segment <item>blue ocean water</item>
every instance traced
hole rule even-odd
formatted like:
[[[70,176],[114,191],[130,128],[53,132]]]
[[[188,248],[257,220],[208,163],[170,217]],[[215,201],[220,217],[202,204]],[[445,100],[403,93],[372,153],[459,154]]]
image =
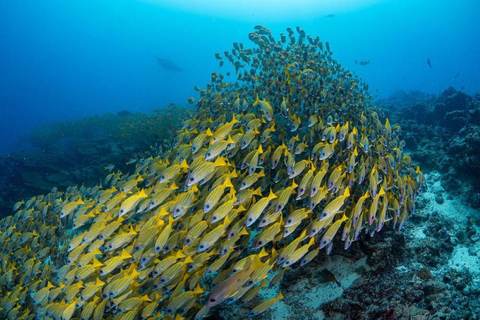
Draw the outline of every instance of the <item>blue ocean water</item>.
[[[265,25],[276,35],[287,27],[299,25],[309,34],[330,42],[334,57],[344,66],[357,73],[370,84],[370,92],[386,98],[396,90],[417,90],[436,94],[450,85],[472,94],[480,88],[479,70],[480,36],[478,31],[480,3],[474,0],[433,0],[337,1],[320,5],[315,1],[109,1],[1,1],[0,7],[0,154],[11,153],[15,140],[33,127],[46,121],[68,119],[123,110],[146,112],[163,107],[169,102],[185,104],[188,97],[195,95],[193,85],[203,86],[208,82],[210,72],[218,67],[213,55],[230,47],[233,41],[248,43],[247,35],[257,23]],[[155,55],[173,61],[185,71],[179,72],[164,70],[156,62]],[[363,66],[354,61],[370,60],[370,64]],[[431,61],[431,69],[427,64],[427,58]]]
[[[0,4],[0,271],[0,318],[87,318],[95,306],[95,318],[114,318],[219,319],[379,319],[477,319],[480,314],[480,126],[478,3],[473,1],[277,0],[121,1],[68,1],[4,2]],[[291,39],[273,42],[290,26]],[[30,131],[31,150],[18,140]],[[248,64],[236,75],[230,64]],[[332,61],[330,47],[334,58],[355,75]],[[305,32],[323,42],[305,38]]]

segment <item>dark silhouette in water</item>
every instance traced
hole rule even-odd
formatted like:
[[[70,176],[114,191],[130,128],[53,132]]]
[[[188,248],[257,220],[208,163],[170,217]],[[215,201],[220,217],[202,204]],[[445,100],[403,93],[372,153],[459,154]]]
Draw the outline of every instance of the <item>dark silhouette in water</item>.
[[[332,18],[336,16],[333,14],[329,14],[324,16],[327,18]]]
[[[159,64],[163,69],[173,71],[185,71],[173,62],[173,61],[155,56],[156,59]]]
[[[427,63],[431,70],[432,69],[433,69],[431,62],[429,58],[427,58]]]
[[[355,60],[355,64],[358,64],[362,66],[366,66],[366,65],[370,64],[370,60],[363,60],[361,61]]]

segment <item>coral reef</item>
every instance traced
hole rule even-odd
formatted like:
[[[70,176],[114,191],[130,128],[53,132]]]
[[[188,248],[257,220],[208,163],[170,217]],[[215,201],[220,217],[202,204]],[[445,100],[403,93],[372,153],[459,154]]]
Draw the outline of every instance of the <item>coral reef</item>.
[[[122,111],[117,114],[107,114],[88,117],[64,122],[46,123],[34,129],[17,143],[17,149],[22,151],[0,157],[0,217],[10,214],[14,202],[21,198],[26,198],[47,192],[55,187],[62,189],[72,185],[81,185],[92,186],[98,184],[100,180],[107,172],[105,167],[110,164],[115,164],[115,168],[123,171],[132,170],[133,165],[125,165],[131,159],[143,156],[147,157],[156,152],[158,148],[169,148],[173,142],[171,133],[176,131],[188,114],[188,110],[172,104],[163,109],[155,111],[149,114],[133,113],[126,111]]]
[[[387,115],[402,127],[402,133],[406,143],[407,149],[415,160],[422,164],[423,168],[441,172],[444,186],[450,193],[459,195],[473,207],[480,208],[480,195],[478,191],[480,184],[480,116],[480,95],[470,96],[451,87],[437,96],[423,94],[419,92],[406,93],[402,92],[397,93],[388,99],[380,101]]]

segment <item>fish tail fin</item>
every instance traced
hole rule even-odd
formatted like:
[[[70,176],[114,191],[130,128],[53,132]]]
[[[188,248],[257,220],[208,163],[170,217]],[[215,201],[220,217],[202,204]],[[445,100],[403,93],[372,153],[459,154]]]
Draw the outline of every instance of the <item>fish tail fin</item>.
[[[227,141],[229,144],[235,143],[235,142],[231,137],[229,134]]]
[[[277,197],[270,188],[270,194],[269,192],[268,199],[271,200],[277,198]]]
[[[383,187],[382,186],[378,194],[380,196],[385,194],[385,191]]]
[[[233,185],[231,179],[230,181],[230,176],[227,175],[224,182],[223,183],[223,187],[226,188],[233,188]]]
[[[223,157],[219,157],[215,160],[214,165],[217,166],[225,166],[226,164],[225,159],[224,161]]]
[[[128,259],[132,257],[125,249],[123,249],[121,254],[121,258],[126,259]]]
[[[262,195],[261,190],[261,188],[259,187],[253,191],[253,195],[261,196]]]
[[[258,153],[261,154],[263,153],[263,149],[261,144],[260,144],[258,149]]]
[[[186,159],[184,159],[180,165],[181,168],[188,169],[189,167],[186,161]]]
[[[254,103],[253,102],[253,106],[256,106],[259,102],[260,101],[259,98],[258,93],[256,96],[256,99]]]

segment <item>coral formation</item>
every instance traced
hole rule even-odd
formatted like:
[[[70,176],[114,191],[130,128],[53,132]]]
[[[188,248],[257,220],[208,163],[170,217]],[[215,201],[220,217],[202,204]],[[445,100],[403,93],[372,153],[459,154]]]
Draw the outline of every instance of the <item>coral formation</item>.
[[[99,177],[106,175],[105,167],[110,164],[115,164],[115,169],[125,171],[133,169],[133,165],[125,165],[131,158],[146,157],[157,151],[148,149],[151,145],[155,148],[169,148],[173,142],[171,133],[176,131],[188,114],[187,109],[169,105],[165,109],[156,111],[150,114],[132,113],[124,111],[117,114],[107,114],[63,122],[49,123],[34,129],[18,143],[17,149],[25,150],[0,157],[0,216],[8,215],[14,203],[20,198],[26,198],[39,194],[47,192],[56,187],[62,190],[71,185],[80,185],[93,186],[99,183]]]
[[[451,87],[437,96],[423,94],[419,92],[399,93],[386,100],[381,101],[381,104],[390,118],[402,127],[402,133],[408,149],[414,159],[422,164],[423,168],[443,172],[442,180],[445,187],[450,193],[461,195],[463,199],[475,208],[480,208],[480,196],[477,190],[480,186],[480,126],[480,98],[478,94],[472,97]]]

